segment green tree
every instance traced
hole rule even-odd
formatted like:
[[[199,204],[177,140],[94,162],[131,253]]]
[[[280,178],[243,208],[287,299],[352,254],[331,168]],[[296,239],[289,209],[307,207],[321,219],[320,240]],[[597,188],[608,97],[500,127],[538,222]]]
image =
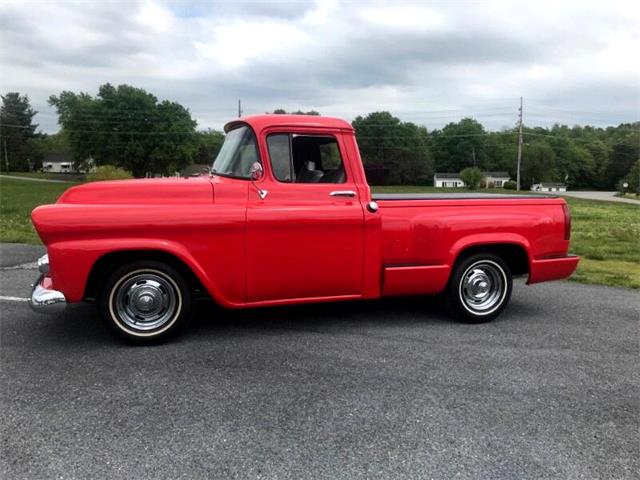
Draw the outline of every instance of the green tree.
[[[512,177],[515,177],[516,170],[517,148],[517,133],[507,130],[496,132],[491,132],[486,135],[485,145],[486,161],[482,167],[489,171],[508,171]]]
[[[371,183],[408,184],[428,184],[433,174],[433,165],[429,149],[429,136],[426,128],[409,122],[404,122],[387,112],[373,112],[364,117],[360,116],[356,117],[352,123],[355,130],[359,148],[368,177]]]
[[[583,188],[591,186],[594,181],[594,162],[593,158],[588,150],[576,142],[569,134],[570,130],[565,126],[555,125],[551,131],[551,136],[546,140],[554,151],[556,159],[555,164],[556,180],[566,182],[571,188]]]
[[[620,191],[634,192],[636,195],[640,195],[640,158],[632,167],[629,172],[619,183],[618,187]],[[622,187],[625,182],[627,184],[627,188]]]
[[[11,171],[27,171],[33,168],[34,154],[33,146],[29,141],[35,137],[38,125],[33,123],[33,118],[37,112],[31,108],[28,96],[15,92],[10,92],[2,96],[2,105],[0,109],[0,144],[1,152],[0,170]]]
[[[584,146],[593,158],[593,179],[592,186],[595,188],[604,189],[608,187],[607,172],[609,168],[609,164],[612,150],[611,147],[601,140],[596,138],[591,138],[585,142]]]
[[[607,170],[607,174],[608,186],[614,186],[623,177],[624,177],[631,168],[636,160],[640,157],[640,149],[638,145],[640,134],[635,134],[630,134],[616,141],[612,146],[611,153]]]
[[[475,167],[470,167],[463,169],[460,173],[460,177],[465,184],[466,188],[472,190],[476,190],[480,184],[483,179],[483,173],[479,168]]]
[[[170,174],[191,163],[197,151],[196,124],[188,110],[178,103],[166,101],[159,102],[155,96],[141,89],[126,85],[115,87],[110,84],[100,86],[97,97],[93,97],[88,94],[65,91],[59,95],[50,97],[49,103],[57,109],[60,125],[67,136],[75,159],[93,158],[97,165],[113,165],[130,171],[138,178],[150,173]]]
[[[474,119],[464,118],[456,123],[450,123],[441,130],[432,131],[432,150],[435,162],[436,170],[440,172],[457,172],[467,167],[477,166],[481,168],[486,168],[486,158],[485,143],[487,139],[487,133],[482,125]]]
[[[557,176],[555,169],[556,160],[554,150],[544,141],[535,140],[524,144],[523,151],[521,169],[521,188],[527,189],[534,183],[538,182],[555,180]]]
[[[197,152],[195,156],[194,163],[211,165],[218,153],[224,141],[224,133],[215,130],[210,129],[198,132],[196,137],[197,139]]]

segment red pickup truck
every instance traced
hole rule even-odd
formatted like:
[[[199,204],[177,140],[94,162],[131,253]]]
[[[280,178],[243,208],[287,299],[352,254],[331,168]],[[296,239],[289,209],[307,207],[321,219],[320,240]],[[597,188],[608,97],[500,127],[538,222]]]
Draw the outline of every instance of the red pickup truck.
[[[506,306],[511,296],[513,276],[527,275],[529,284],[571,276],[579,258],[568,254],[571,216],[563,199],[535,195],[449,194],[372,194],[364,173],[353,128],[343,120],[313,116],[261,115],[236,119],[225,125],[226,139],[207,177],[92,182],[68,189],[55,204],[39,206],[32,213],[33,222],[48,252],[39,262],[41,275],[32,289],[30,303],[36,311],[56,311],[73,302],[96,301],[102,316],[119,336],[138,343],[155,342],[174,334],[188,323],[195,295],[206,294],[222,307],[239,308],[397,296],[442,294],[449,310],[463,322],[483,322],[495,318]]]

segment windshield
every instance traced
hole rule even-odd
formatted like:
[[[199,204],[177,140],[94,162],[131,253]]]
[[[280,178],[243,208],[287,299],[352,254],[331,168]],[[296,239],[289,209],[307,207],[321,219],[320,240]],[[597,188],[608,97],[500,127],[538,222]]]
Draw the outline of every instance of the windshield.
[[[212,171],[214,174],[241,178],[249,178],[250,168],[253,163],[259,161],[256,138],[252,130],[247,126],[241,126],[228,132],[226,135],[224,143],[213,164]]]

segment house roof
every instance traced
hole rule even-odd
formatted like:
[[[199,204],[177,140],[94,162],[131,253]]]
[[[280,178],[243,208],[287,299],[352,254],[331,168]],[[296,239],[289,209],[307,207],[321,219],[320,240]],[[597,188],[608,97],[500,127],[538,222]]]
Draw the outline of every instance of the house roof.
[[[554,182],[542,182],[536,185],[540,185],[543,187],[566,187],[566,184],[562,183]]]
[[[73,158],[69,152],[49,152],[44,154],[42,161],[48,163],[66,163],[73,162]]]
[[[499,178],[510,178],[510,176],[508,172],[504,171],[486,171],[488,172],[483,172],[484,175],[488,177]]]
[[[458,173],[435,173],[434,176],[435,178],[444,179],[460,179],[460,174]]]
[[[496,172],[482,172],[483,175],[487,177],[498,178],[510,178],[509,172],[499,171]],[[441,179],[459,179],[461,178],[459,173],[434,173],[434,177]]]

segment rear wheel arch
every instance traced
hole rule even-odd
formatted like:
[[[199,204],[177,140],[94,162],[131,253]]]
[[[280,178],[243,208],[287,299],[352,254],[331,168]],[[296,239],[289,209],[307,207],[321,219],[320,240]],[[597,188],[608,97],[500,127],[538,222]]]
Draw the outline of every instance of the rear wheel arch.
[[[454,262],[452,264],[452,269],[467,258],[474,255],[483,253],[500,257],[506,262],[513,276],[528,275],[530,271],[530,260],[526,249],[523,245],[515,243],[488,243],[472,245],[461,249],[455,256]]]

